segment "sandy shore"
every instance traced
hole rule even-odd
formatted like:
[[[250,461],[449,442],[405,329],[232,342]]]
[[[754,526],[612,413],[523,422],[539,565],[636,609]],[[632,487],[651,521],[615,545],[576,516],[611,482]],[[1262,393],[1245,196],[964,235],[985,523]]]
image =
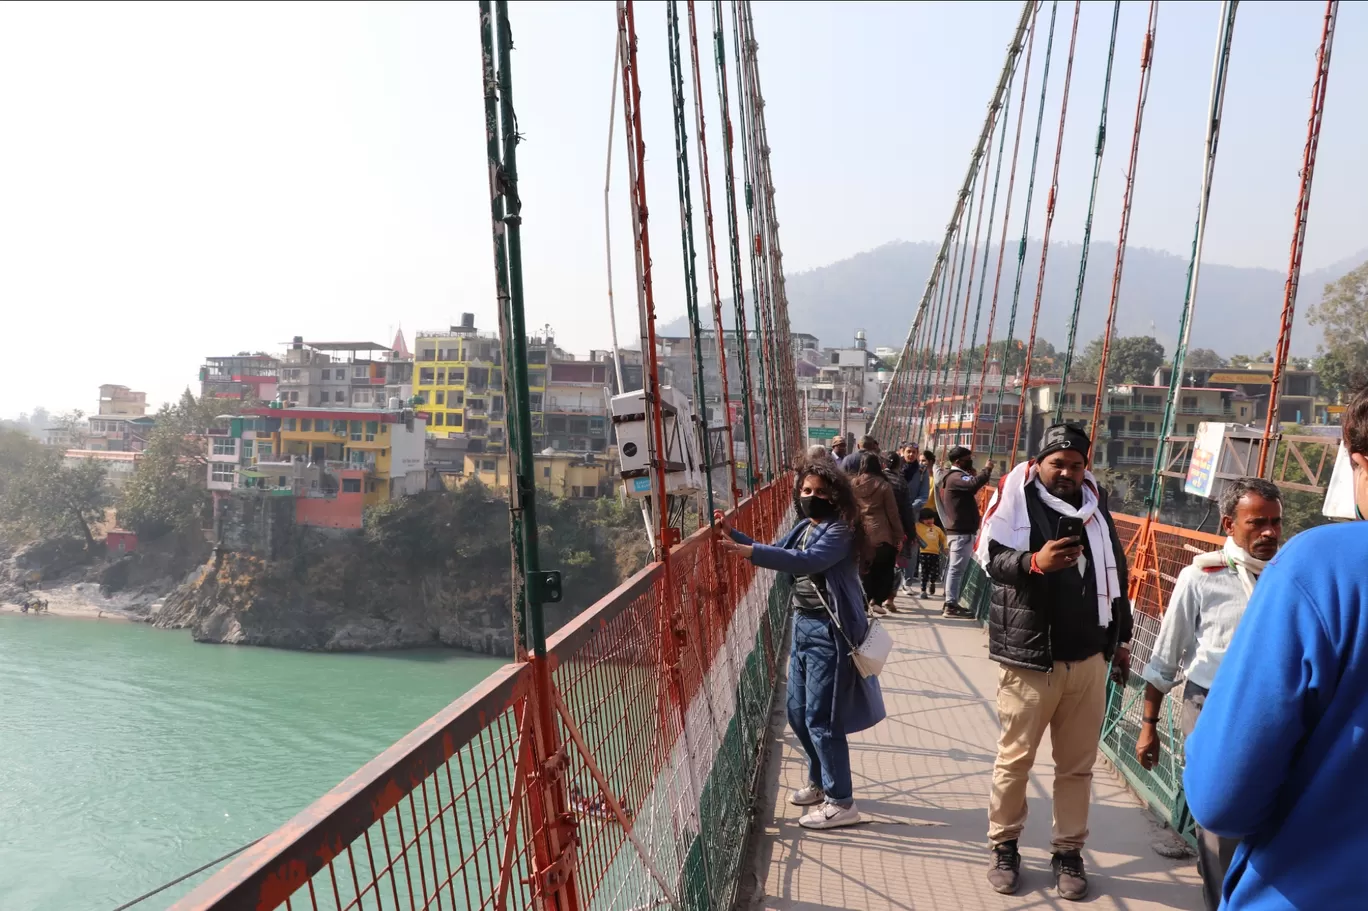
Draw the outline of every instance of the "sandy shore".
[[[99,591],[99,586],[91,583],[79,583],[72,585],[32,591],[31,595],[48,602],[47,615],[127,622],[142,619],[128,613],[129,604],[122,604],[118,598],[105,598]],[[10,602],[2,602],[0,606],[0,613],[21,613],[20,605]],[[43,616],[30,610],[25,616]]]

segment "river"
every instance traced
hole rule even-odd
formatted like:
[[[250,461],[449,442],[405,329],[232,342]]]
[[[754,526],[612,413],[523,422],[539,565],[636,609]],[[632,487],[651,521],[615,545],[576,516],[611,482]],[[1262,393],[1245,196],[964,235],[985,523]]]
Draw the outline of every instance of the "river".
[[[161,631],[131,623],[0,613],[0,908],[9,911],[107,911],[273,829],[501,665],[498,659],[452,651],[369,654],[319,654],[193,643],[186,631]],[[206,873],[137,906],[137,911],[161,910],[207,877]]]

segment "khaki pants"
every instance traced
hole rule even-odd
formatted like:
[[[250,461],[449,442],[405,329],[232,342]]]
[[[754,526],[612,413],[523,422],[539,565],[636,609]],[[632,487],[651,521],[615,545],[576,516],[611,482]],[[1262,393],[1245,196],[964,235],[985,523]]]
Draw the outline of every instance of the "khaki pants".
[[[1028,777],[1045,730],[1050,729],[1055,769],[1053,792],[1053,850],[1060,851],[1081,849],[1087,837],[1091,781],[1105,709],[1108,667],[1100,654],[1080,662],[1055,662],[1053,674],[1004,666],[1000,670],[997,703],[1001,728],[990,796],[988,837],[993,845],[1018,839],[1026,822]]]

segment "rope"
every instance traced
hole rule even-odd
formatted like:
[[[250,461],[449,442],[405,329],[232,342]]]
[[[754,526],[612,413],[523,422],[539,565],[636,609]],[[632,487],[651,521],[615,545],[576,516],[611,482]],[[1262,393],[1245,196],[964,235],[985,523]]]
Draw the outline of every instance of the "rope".
[[[699,516],[700,527],[711,524],[715,505],[712,487],[711,449],[708,438],[704,367],[701,343],[702,330],[699,311],[690,175],[682,66],[680,51],[678,10],[676,0],[669,0],[666,8],[667,34],[671,80],[678,190],[679,197],[686,305],[692,349],[695,395],[695,401],[703,419],[704,432],[701,459],[704,476],[708,479],[706,487],[707,513]]]
[[[1100,171],[1105,147],[1109,94],[1115,53],[1121,0],[1115,0],[1102,97],[1101,111],[1096,143],[1094,165],[1088,207],[1083,236],[1078,277],[1054,419],[1055,424],[1063,423],[1064,403],[1075,350],[1078,322],[1088,261],[1093,221]]]
[[[1298,291],[1314,170],[1319,141],[1338,6],[1338,0],[1328,0],[1321,42],[1317,55],[1317,77],[1313,88],[1311,110],[1301,172],[1301,183],[1296,211],[1288,274],[1284,294],[1284,306],[1281,316],[1279,337],[1270,384],[1269,407],[1259,452],[1258,477],[1264,477],[1267,471],[1274,428],[1277,424],[1283,375],[1289,353],[1297,293]]]
[[[1222,4],[1221,23],[1213,70],[1208,126],[1204,155],[1204,167],[1197,222],[1195,228],[1184,303],[1180,318],[1178,342],[1175,352],[1166,405],[1155,457],[1150,491],[1146,503],[1150,520],[1156,517],[1160,506],[1165,458],[1177,411],[1200,271],[1200,264],[1213,178],[1238,0],[1226,0]]]
[[[922,359],[922,369],[917,372],[913,406],[916,417],[916,431],[914,435],[920,438],[925,432],[925,423],[928,401],[932,393],[930,382],[931,372],[933,370],[941,323],[948,294],[949,279],[942,266],[935,293],[936,297],[933,308],[930,334],[924,338],[924,355]],[[959,245],[959,223],[955,225],[949,262],[953,264]]]
[[[1026,344],[1020,403],[1014,430],[1011,456],[1014,460],[1020,447],[1027,396],[1029,395],[1034,353],[1044,286],[1051,231],[1055,213],[1059,186],[1058,182],[1072,73],[1081,8],[1081,0],[1076,0],[1061,103],[1059,128],[1050,189],[1047,201],[1041,256],[1029,338]]]
[[[737,334],[740,359],[738,372],[741,384],[741,399],[746,431],[747,464],[746,468],[747,490],[753,495],[756,487],[756,431],[751,384],[751,362],[746,324],[744,292],[741,271],[738,213],[735,195],[734,141],[729,98],[722,5],[721,0],[713,0],[713,15],[715,62],[724,139],[724,171],[728,209],[728,226],[734,313],[734,327]]]
[[[1113,276],[1107,321],[1103,336],[1103,349],[1099,366],[1091,430],[1090,461],[1095,453],[1104,401],[1107,394],[1107,372],[1109,361],[1111,339],[1114,332],[1120,286],[1127,243],[1144,110],[1146,106],[1152,68],[1153,49],[1157,30],[1158,0],[1151,0],[1147,27],[1142,47],[1140,80],[1130,155],[1127,168],[1115,267]]]
[[[1005,390],[1007,362],[1010,358],[1021,287],[1027,243],[1030,217],[1043,121],[1058,2],[1054,0],[1052,7],[1043,71],[1040,99],[1032,159],[1028,183],[1022,234],[1019,244],[1015,285],[1009,319],[1009,327],[1004,349],[996,410],[988,455],[989,463],[996,451],[997,425],[1000,421]],[[1018,410],[1024,405],[1025,393],[1024,388]],[[1009,458],[1015,460],[1015,452],[1011,452]]]
[[[972,188],[964,224],[965,232],[965,240],[960,251],[960,258],[950,303],[950,322],[941,359],[940,370],[941,375],[937,388],[937,396],[940,400],[940,405],[937,410],[938,422],[944,410],[948,396],[947,387],[949,383],[950,349],[956,327],[959,323],[959,311],[956,305],[965,275],[965,263],[970,245],[967,241],[967,229],[969,222],[974,219],[975,205]],[[986,190],[987,181],[978,179],[985,176],[980,170],[975,176],[975,185],[980,184]],[[964,322],[967,323],[969,298],[966,294]],[[978,222],[981,228],[982,214],[981,197],[978,212]],[[978,235],[976,231],[974,247],[975,259],[977,255]],[[970,293],[972,293],[972,274],[973,268],[972,263],[969,270],[970,276]],[[948,447],[949,433],[944,437]],[[964,333],[961,327],[961,338]]]
[[[1026,112],[1026,100],[1032,56],[1037,35],[1035,14],[1033,13],[1030,25],[1030,37],[1025,60],[1013,154],[1005,203],[994,287],[975,404],[972,413],[976,425],[981,420],[989,365],[993,344],[993,339],[1001,282],[1006,250],[1006,238],[1009,225],[1022,133]],[[998,416],[994,415],[989,431],[989,460],[998,435]],[[1001,369],[1005,372],[1005,349]]]
[[[152,890],[128,902],[117,907],[112,911],[124,911],[160,893],[224,862],[254,846],[263,840],[266,836],[262,836],[230,852]]]
[[[716,347],[721,386],[721,408],[727,450],[723,464],[727,471],[727,488],[731,498],[730,504],[734,509],[740,502],[741,494],[734,467],[735,449],[733,429],[730,412],[730,395],[724,324],[723,320],[711,195],[711,184],[703,107],[696,18],[694,0],[687,0],[690,40],[691,64],[693,76],[696,137],[700,162],[710,292],[716,337]],[[704,411],[706,444],[711,448],[711,434],[706,429],[706,406],[702,406]]]

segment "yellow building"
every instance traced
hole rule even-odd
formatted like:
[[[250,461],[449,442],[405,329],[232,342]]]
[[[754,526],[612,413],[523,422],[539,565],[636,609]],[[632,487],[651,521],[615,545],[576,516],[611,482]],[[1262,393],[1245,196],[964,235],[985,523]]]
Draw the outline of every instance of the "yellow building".
[[[473,313],[462,315],[462,323],[446,332],[419,332],[416,338],[413,389],[423,402],[421,410],[428,415],[427,432],[437,437],[459,432],[466,435],[473,451],[503,451],[507,439],[501,344],[497,337],[476,332]],[[545,367],[532,371],[531,384],[534,391],[545,386]]]
[[[588,461],[584,456],[573,453],[544,453],[534,456],[536,481],[539,488],[559,497],[582,498],[596,498],[610,486],[609,464],[601,460]],[[506,457],[488,453],[468,453],[465,457],[465,479],[478,479],[488,487],[506,491],[509,487],[509,465]]]

